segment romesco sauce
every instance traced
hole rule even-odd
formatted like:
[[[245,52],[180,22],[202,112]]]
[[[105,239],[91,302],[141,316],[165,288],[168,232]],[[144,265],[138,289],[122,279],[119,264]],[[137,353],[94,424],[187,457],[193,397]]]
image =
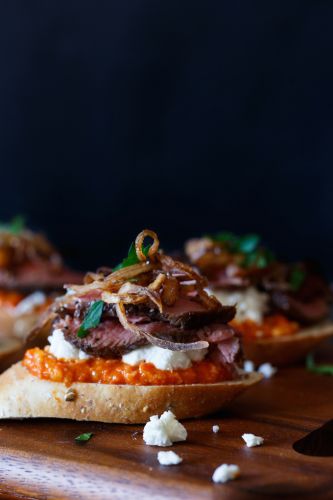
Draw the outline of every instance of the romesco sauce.
[[[275,315],[270,315],[264,318],[263,322],[259,324],[249,319],[239,322],[234,320],[229,323],[236,328],[243,335],[244,339],[249,341],[261,338],[269,338],[295,334],[300,328],[298,323],[290,320],[281,314],[273,314]]]
[[[214,383],[233,379],[232,375],[227,367],[209,360],[204,360],[193,363],[192,367],[185,369],[179,369],[171,371],[160,370],[150,363],[142,362],[134,366],[129,365],[118,359],[91,358],[83,360],[65,359],[58,359],[44,350],[34,348],[26,351],[22,363],[31,374],[39,378],[64,383],[68,386],[75,382],[90,383],[113,384],[142,385],[174,385],[204,383]]]
[[[16,292],[3,290],[0,290],[0,307],[15,307],[24,297],[24,295]]]

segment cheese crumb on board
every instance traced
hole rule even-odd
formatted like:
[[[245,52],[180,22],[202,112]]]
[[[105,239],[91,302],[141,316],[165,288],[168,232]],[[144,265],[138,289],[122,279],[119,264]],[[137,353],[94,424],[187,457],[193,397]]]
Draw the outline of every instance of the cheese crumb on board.
[[[244,362],[243,369],[246,373],[249,373],[255,371],[255,366],[253,362],[249,360],[245,360]]]
[[[240,474],[240,470],[238,466],[233,464],[221,464],[214,472],[212,478],[213,482],[218,483],[225,483],[231,480],[233,480],[237,478]]]
[[[156,415],[150,417],[150,420],[146,424],[143,431],[143,439],[147,445],[156,446],[171,446],[175,442],[187,440],[187,432],[184,426],[179,422],[171,411],[167,411],[162,414],[160,418]]]
[[[266,378],[269,378],[273,376],[277,372],[277,368],[273,367],[270,363],[265,363],[261,365],[260,365],[257,371],[263,375],[265,379]]]
[[[218,433],[220,429],[219,425],[213,425],[212,428],[213,433]]]
[[[246,433],[242,435],[242,439],[245,441],[247,447],[253,447],[262,445],[264,441],[264,438],[250,433]]]
[[[177,454],[175,452],[171,451],[160,451],[157,456],[158,460],[158,462],[162,465],[176,465],[182,462],[183,459]]]

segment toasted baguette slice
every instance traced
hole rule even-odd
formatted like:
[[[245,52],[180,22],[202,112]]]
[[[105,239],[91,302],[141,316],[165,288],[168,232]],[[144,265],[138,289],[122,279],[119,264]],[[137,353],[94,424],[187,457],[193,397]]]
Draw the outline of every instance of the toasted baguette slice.
[[[325,322],[311,327],[305,328],[298,332],[291,335],[261,339],[249,342],[244,341],[244,354],[245,358],[251,360],[258,365],[267,362],[277,366],[282,366],[291,364],[302,359],[313,349],[318,346],[321,342],[329,337],[333,336],[333,322]]]
[[[113,423],[146,423],[151,415],[160,414],[170,408],[177,417],[182,419],[202,416],[219,410],[247,388],[261,380],[261,374],[251,373],[238,380],[211,384],[151,386],[114,385],[90,383],[73,383],[70,388],[77,395],[73,401],[66,401],[65,396],[69,389],[64,384],[40,379],[31,375],[21,363],[17,363],[0,376],[0,418],[32,418],[39,417],[62,418]]]
[[[23,354],[25,350],[22,342],[15,338],[0,338],[0,372],[3,371],[14,363],[21,359]]]

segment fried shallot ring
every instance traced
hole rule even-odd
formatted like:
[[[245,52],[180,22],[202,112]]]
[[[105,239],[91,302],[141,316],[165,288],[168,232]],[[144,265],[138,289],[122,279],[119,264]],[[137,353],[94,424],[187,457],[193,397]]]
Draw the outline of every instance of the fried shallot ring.
[[[102,300],[107,303],[114,303],[118,304],[121,302],[129,304],[133,304],[143,302],[150,300],[158,309],[161,313],[163,311],[163,307],[161,299],[159,293],[146,287],[141,286],[126,282],[124,283],[116,294],[105,292],[102,295]]]
[[[135,243],[135,248],[138,260],[144,263],[147,259],[147,256],[143,252],[143,245],[145,238],[150,237],[153,241],[153,242],[149,249],[148,254],[148,260],[154,260],[155,253],[157,254],[159,247],[159,240],[157,234],[151,230],[146,229],[141,231],[136,238]]]

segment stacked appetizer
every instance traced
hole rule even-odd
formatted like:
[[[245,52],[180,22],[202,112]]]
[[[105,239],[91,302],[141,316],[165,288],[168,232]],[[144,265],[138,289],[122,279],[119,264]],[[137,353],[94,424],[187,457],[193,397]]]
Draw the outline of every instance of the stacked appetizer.
[[[49,330],[49,344],[44,349],[34,348],[27,350],[22,361],[13,366],[0,377],[0,418],[53,417],[110,422],[145,423],[150,415],[160,414],[171,408],[179,418],[195,417],[216,411],[245,389],[260,379],[257,373],[244,374],[238,365],[242,362],[240,339],[234,328],[227,323],[235,316],[235,307],[223,305],[205,291],[206,280],[189,266],[174,260],[160,251],[157,235],[153,231],[145,230],[139,234],[125,259],[114,270],[102,268],[95,273],[88,273],[82,286],[68,285],[66,294],[55,301],[45,316],[40,328]],[[144,241],[148,236],[153,242],[145,246]]]
[[[24,227],[23,220],[19,216],[10,223],[0,225],[0,339],[1,343],[0,354],[0,361],[18,349],[39,315],[51,302],[50,294],[62,288],[65,282],[82,282],[81,274],[72,272],[64,266],[61,258],[54,248],[42,235],[34,233]]]
[[[237,305],[237,312],[232,324],[243,335],[245,356],[258,364],[268,361],[278,365],[288,364],[301,358],[324,338],[333,334],[333,324],[329,321],[331,297],[329,286],[313,266],[302,262],[295,264],[288,264],[278,261],[270,251],[260,244],[260,238],[254,234],[239,237],[232,233],[224,232],[216,235],[188,241],[185,250],[190,263],[195,266],[208,278],[209,288],[216,297],[225,304]]]

